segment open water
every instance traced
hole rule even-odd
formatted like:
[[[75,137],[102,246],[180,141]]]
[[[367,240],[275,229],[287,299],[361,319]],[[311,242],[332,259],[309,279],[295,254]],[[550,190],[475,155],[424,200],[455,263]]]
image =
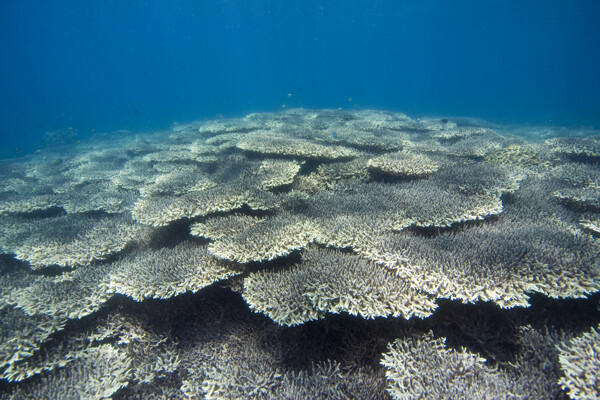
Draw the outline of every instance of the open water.
[[[599,398],[600,310],[600,3],[596,1],[203,1],[5,1],[0,7],[0,398],[15,399],[588,399]]]

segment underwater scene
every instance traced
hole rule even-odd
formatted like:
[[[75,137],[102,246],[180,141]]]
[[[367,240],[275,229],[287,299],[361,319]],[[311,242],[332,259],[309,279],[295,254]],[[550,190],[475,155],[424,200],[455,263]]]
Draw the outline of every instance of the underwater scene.
[[[104,137],[2,163],[0,194],[1,303],[0,358],[3,398],[225,399],[252,398],[292,399],[557,398],[593,399],[599,395],[600,299],[600,135],[560,136],[561,130],[492,128],[477,120],[415,119],[395,112],[291,109],[283,112],[250,114],[243,118],[198,121],[146,135]]]
[[[593,0],[317,1],[288,2],[231,0],[57,1],[7,0],[0,2],[0,320],[0,399],[190,399],[388,399],[600,399],[600,2]]]

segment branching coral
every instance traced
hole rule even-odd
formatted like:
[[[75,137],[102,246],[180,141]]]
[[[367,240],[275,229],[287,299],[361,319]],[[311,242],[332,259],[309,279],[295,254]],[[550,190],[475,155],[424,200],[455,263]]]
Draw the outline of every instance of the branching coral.
[[[157,195],[181,195],[186,193],[200,191],[214,187],[217,184],[201,174],[203,173],[193,166],[181,166],[176,169],[160,174],[156,175],[152,183],[146,185],[140,188],[140,195],[145,197]]]
[[[589,209],[596,210],[600,209],[600,170],[596,167],[588,165],[572,164],[559,165],[551,171],[551,175],[554,179],[554,184],[559,187],[553,192],[553,196],[559,199],[568,205],[573,206],[578,209]]]
[[[541,211],[537,220],[525,219],[523,215],[516,215],[511,212],[495,222],[457,232],[447,232],[433,238],[424,238],[406,234],[382,237],[380,241],[375,240],[360,251],[369,259],[393,269],[398,275],[410,280],[413,285],[439,297],[446,297],[471,302],[483,300],[495,302],[503,307],[526,306],[528,302],[526,292],[537,291],[553,297],[581,297],[600,289],[600,269],[598,262],[600,247],[590,236],[577,231],[573,227]]]
[[[567,392],[572,399],[583,399],[588,400],[600,398],[600,361],[599,357],[600,351],[600,325],[590,331],[580,336],[573,339],[568,343],[559,347],[560,355],[559,359],[561,367],[565,375],[559,379],[559,383]]]
[[[294,161],[276,160],[266,160],[261,163],[256,179],[258,179],[261,187],[266,190],[276,189],[281,187],[291,185],[299,171],[301,166],[298,162]]]
[[[124,351],[116,349],[108,344],[95,347],[91,347],[78,353],[73,361],[65,368],[38,381],[17,387],[11,395],[9,399],[36,398],[71,398],[104,399],[110,398],[114,393],[128,384],[131,372],[131,360]]]
[[[87,265],[95,261],[105,259],[111,255],[119,252],[129,245],[137,241],[144,241],[150,233],[149,228],[137,223],[125,215],[98,215],[70,214],[70,215],[38,219],[10,218],[4,219],[4,226],[7,230],[7,234],[1,247],[7,252],[15,253],[17,259],[29,262],[33,269],[37,269],[53,265],[66,266],[72,267],[82,265]]]
[[[249,136],[240,141],[237,146],[242,150],[262,154],[304,158],[309,159],[337,160],[354,158],[360,155],[360,152],[351,148],[340,146],[327,146],[311,142],[307,140],[267,134]]]
[[[587,138],[575,137],[562,137],[549,139],[545,142],[551,149],[557,153],[564,154],[574,157],[578,157],[596,159],[600,157],[600,137],[596,136],[585,137]]]
[[[430,158],[424,155],[410,153],[408,152],[397,152],[395,153],[389,153],[379,156],[370,159],[367,164],[370,169],[377,172],[394,176],[417,177],[422,177],[430,175],[438,170],[439,166]]]
[[[214,213],[232,211],[246,206],[256,210],[267,210],[277,207],[277,198],[267,192],[230,186],[220,186],[202,191],[189,193],[182,196],[156,196],[139,199],[132,211],[132,217],[141,223],[157,227],[165,226],[172,222],[180,219],[204,216]]]
[[[147,298],[169,298],[188,291],[195,292],[215,282],[240,273],[239,267],[222,262],[207,254],[206,247],[189,242],[184,242],[172,248],[166,248],[155,251],[139,251],[128,255],[115,263],[104,284],[108,293],[118,293],[132,297],[135,301],[141,301]]]
[[[207,246],[209,253],[219,258],[244,263],[252,261],[266,261],[287,255],[293,251],[301,249],[314,240],[316,233],[316,226],[310,221],[304,220],[295,216],[282,216],[282,217],[266,219],[248,228],[236,235],[223,237]]]
[[[385,368],[388,381],[388,391],[394,399],[412,399],[433,398],[456,399],[484,399],[495,398],[502,399],[525,398],[557,398],[561,392],[555,380],[557,375],[552,363],[556,362],[557,355],[554,348],[557,338],[551,333],[544,334],[529,327],[524,327],[518,335],[523,347],[518,350],[512,363],[503,366],[491,365],[478,355],[463,348],[455,349],[447,347],[445,338],[436,338],[430,333],[418,336],[410,336],[398,339],[388,345],[388,352],[384,354],[381,363]]]
[[[111,294],[106,292],[101,285],[107,274],[112,270],[112,265],[92,266],[81,267],[69,273],[64,274],[56,278],[41,276],[28,286],[12,292],[8,297],[8,301],[16,307],[21,309],[31,316],[42,314],[58,319],[70,319],[81,318],[96,311],[110,298]]]
[[[492,369],[485,366],[485,360],[475,354],[470,353],[463,349],[458,351],[445,348],[445,338],[435,339],[431,334],[419,339],[409,338],[402,340],[397,340],[388,346],[388,351],[383,357],[381,363],[387,370],[386,374],[389,382],[388,391],[394,399],[442,398],[451,399],[460,399],[464,398],[479,399],[486,399],[492,397],[501,397],[508,382],[506,378],[500,375]]]
[[[209,218],[202,222],[195,223],[191,225],[190,230],[191,235],[199,237],[203,237],[208,239],[217,240],[233,236],[260,223],[264,219],[260,218],[241,214],[233,214],[228,216]]]
[[[302,262],[290,269],[278,272],[260,272],[252,274],[244,281],[244,297],[253,309],[265,313],[281,325],[294,325],[318,318],[327,312],[336,314],[344,312],[366,318],[397,316],[408,318],[412,316],[427,317],[437,306],[426,294],[411,288],[407,281],[387,272],[381,268],[358,257],[333,251],[311,249],[304,251]]]
[[[23,225],[18,230],[26,229],[29,234],[11,248],[17,259],[29,262],[33,268],[42,268],[50,265],[69,266],[87,265],[94,261],[105,259],[112,254],[117,253],[135,241],[143,241],[151,231],[146,227],[136,223],[129,218],[121,215],[111,216],[88,216],[66,215],[68,216],[29,221],[22,221]]]
[[[558,352],[565,374],[560,383],[574,398],[598,396],[594,372],[597,328],[568,343],[569,338],[598,324],[598,313],[588,312],[583,317],[549,315],[546,310],[566,306],[570,312],[591,301],[564,302],[559,299],[589,297],[600,290],[598,137],[553,139],[539,144],[540,128],[511,131],[523,137],[501,135],[471,119],[416,119],[394,112],[288,109],[228,120],[192,122],[152,134],[95,139],[70,148],[70,155],[58,149],[3,163],[0,174],[0,378],[14,383],[0,387],[0,395],[9,398],[390,398],[556,398],[560,396]],[[377,361],[385,343],[398,337],[383,359],[390,383],[386,394],[384,371]],[[527,307],[531,301],[533,309],[507,311],[502,308]],[[553,331],[567,317],[572,325]],[[425,334],[430,329],[449,342]],[[485,363],[474,351],[486,355]],[[502,323],[500,332],[489,333]]]

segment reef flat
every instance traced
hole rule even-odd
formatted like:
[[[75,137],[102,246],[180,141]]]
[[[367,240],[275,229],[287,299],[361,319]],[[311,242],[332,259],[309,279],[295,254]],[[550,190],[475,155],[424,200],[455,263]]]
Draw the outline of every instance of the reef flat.
[[[4,398],[324,399],[517,398],[597,398],[600,394],[600,311],[598,307],[600,283],[600,136],[589,134],[550,135],[537,128],[492,127],[479,121],[463,119],[413,119],[395,112],[292,109],[277,113],[251,114],[243,118],[197,121],[162,132],[101,138],[2,163],[0,185],[0,392]]]

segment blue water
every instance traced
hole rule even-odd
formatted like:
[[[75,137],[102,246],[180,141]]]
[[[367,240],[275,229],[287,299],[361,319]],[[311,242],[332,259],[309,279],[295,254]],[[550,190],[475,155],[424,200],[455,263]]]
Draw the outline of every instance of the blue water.
[[[555,0],[351,1],[240,1],[63,1],[3,0],[0,4],[0,116],[1,158],[27,153],[43,145],[45,132],[64,132],[68,138],[88,138],[92,133],[125,129],[135,131],[163,129],[176,122],[216,116],[237,116],[256,111],[273,111],[285,107],[332,108],[382,108],[417,115],[455,115],[477,117],[500,122],[600,126],[600,2],[596,0],[559,1]]]

